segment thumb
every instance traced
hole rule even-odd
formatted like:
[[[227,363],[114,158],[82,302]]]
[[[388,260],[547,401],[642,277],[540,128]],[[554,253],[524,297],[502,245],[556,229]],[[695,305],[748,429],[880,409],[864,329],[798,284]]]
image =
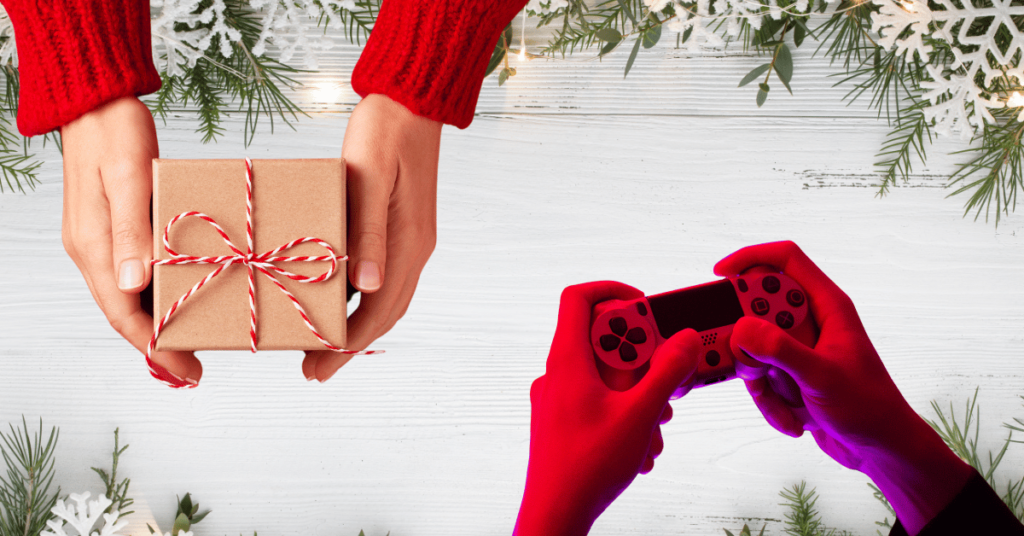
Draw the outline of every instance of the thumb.
[[[738,361],[748,357],[753,361],[775,366],[787,373],[794,379],[802,390],[813,392],[817,390],[815,386],[821,383],[824,362],[823,357],[773,324],[757,318],[745,317],[736,323],[730,342],[731,348]]]
[[[113,264],[118,288],[124,293],[138,293],[148,285],[152,274],[151,262],[153,251],[153,236],[150,218],[150,203],[152,192],[152,169],[150,158],[138,158],[101,170],[105,190],[110,207],[111,237]]]
[[[687,329],[674,335],[656,350],[650,361],[650,369],[638,386],[637,390],[651,405],[652,409],[660,413],[675,390],[690,379],[696,371],[701,344],[695,330]]]
[[[359,292],[370,293],[377,291],[383,283],[386,258],[388,206],[390,195],[390,186],[394,181],[394,177],[387,174],[392,171],[385,168],[376,169],[353,162],[347,161],[348,189],[349,223],[348,239],[350,260],[349,265],[349,279]]]

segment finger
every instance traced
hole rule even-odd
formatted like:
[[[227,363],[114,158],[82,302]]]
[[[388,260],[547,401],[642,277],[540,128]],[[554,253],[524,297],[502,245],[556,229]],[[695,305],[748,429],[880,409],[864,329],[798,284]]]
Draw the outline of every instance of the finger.
[[[654,460],[651,456],[647,456],[641,466],[639,473],[642,474],[646,474],[650,473],[653,469],[654,465]]]
[[[302,364],[302,371],[303,375],[308,382],[316,379],[316,369],[317,363],[320,358],[325,352],[323,351],[306,351]]]
[[[152,193],[152,157],[137,155],[100,168],[100,172],[110,209],[113,266],[116,270],[117,286],[122,292],[137,293],[147,286],[152,275],[151,265],[153,242],[150,214],[150,201]]]
[[[653,459],[656,459],[663,452],[664,446],[664,441],[660,425],[656,426],[653,434],[651,444],[648,451],[648,456]]]
[[[767,386],[767,379],[762,377],[755,380],[744,381],[755,405],[761,412],[766,421],[777,430],[792,437],[799,437],[804,433],[803,425],[793,412],[792,408],[777,394]]]
[[[714,273],[721,276],[735,276],[752,267],[760,265],[767,265],[781,271],[799,283],[807,293],[809,305],[816,319],[823,328],[828,319],[847,319],[851,317],[849,313],[854,312],[853,305],[849,298],[796,244],[790,241],[782,241],[745,247],[731,254],[717,263],[714,268]]]
[[[564,289],[561,295],[556,329],[547,363],[548,371],[562,367],[569,370],[577,370],[586,363],[593,365],[593,351],[590,341],[590,332],[593,306],[599,302],[613,299],[628,300],[642,297],[643,293],[639,290],[621,283],[610,281],[599,281],[571,286]]]
[[[776,326],[758,318],[744,317],[736,323],[729,343],[734,355],[747,357],[751,360],[780,368],[792,377],[802,391],[815,395],[821,394],[824,379],[828,377],[827,368],[829,364],[825,357],[792,337]]]
[[[664,424],[668,422],[672,419],[673,415],[673,409],[670,404],[666,404],[661,416],[659,420],[659,424]]]
[[[388,206],[397,171],[393,158],[381,158],[372,152],[363,144],[356,146],[348,142],[346,135],[346,145],[343,153],[347,166],[348,207],[349,211],[348,252],[350,259],[348,270],[349,279],[358,290],[364,293],[372,293],[378,291],[384,283],[387,249]]]
[[[647,405],[652,413],[660,414],[664,405],[668,402],[669,398],[678,387],[688,382],[696,371],[701,344],[698,336],[694,330],[686,329],[674,335],[657,349],[650,362],[650,370],[633,391],[643,399],[641,403]]]

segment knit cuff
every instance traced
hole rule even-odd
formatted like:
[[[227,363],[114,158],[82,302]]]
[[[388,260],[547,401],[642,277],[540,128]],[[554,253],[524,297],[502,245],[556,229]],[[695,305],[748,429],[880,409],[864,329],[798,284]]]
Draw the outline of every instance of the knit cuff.
[[[19,58],[20,92],[17,122],[19,130],[25,136],[44,134],[69,122],[92,110],[121,97],[148,94],[159,89],[161,82],[153,63],[150,32],[150,9],[148,0],[3,0],[14,29]]]
[[[359,95],[383,94],[405,106],[415,114],[462,128],[468,127],[472,120],[487,65],[501,32],[526,4],[526,0],[385,0],[375,25],[352,75],[352,86]]]

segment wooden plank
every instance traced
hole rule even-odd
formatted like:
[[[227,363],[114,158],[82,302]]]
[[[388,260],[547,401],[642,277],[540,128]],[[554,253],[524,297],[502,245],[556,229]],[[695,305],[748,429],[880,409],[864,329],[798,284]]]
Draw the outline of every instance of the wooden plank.
[[[875,119],[757,116],[734,104],[727,117],[683,113],[664,117],[647,104],[636,115],[587,113],[519,114],[510,105],[477,120],[470,130],[445,129],[440,168],[438,247],[421,280],[415,301],[397,328],[373,345],[388,354],[357,359],[324,386],[304,382],[297,353],[204,354],[205,380],[195,392],[172,392],[148,378],[141,358],[109,328],[60,244],[60,159],[47,151],[42,186],[31,195],[0,195],[0,245],[7,258],[0,266],[0,422],[40,416],[63,429],[57,470],[65,492],[100,488],[87,466],[104,464],[115,425],[132,446],[123,462],[141,511],[130,531],[144,535],[146,521],[171,519],[174,495],[188,491],[215,512],[201,526],[206,533],[333,534],[508,534],[514,522],[527,462],[530,381],[542,373],[562,287],[589,280],[617,279],[652,293],[710,280],[713,262],[742,245],[784,238],[796,240],[853,298],[891,374],[916,410],[927,413],[930,399],[961,403],[980,384],[985,448],[1003,435],[997,424],[1021,415],[1024,287],[1018,274],[1024,258],[1022,221],[1014,215],[998,227],[961,218],[962,201],[937,188],[898,188],[882,200],[868,187],[810,187],[815,178],[837,176],[836,185],[865,182],[886,127]],[[712,534],[759,518],[781,519],[778,490],[804,478],[823,493],[819,504],[828,523],[868,535],[883,512],[858,474],[839,467],[819,452],[809,437],[791,441],[766,425],[739,383],[701,390],[676,403],[676,418],[666,428],[666,450],[653,474],[640,478],[603,516],[592,534]],[[175,117],[160,132],[162,157],[320,157],[338,154],[346,120],[344,113],[318,113],[298,125],[298,131],[259,137],[249,150],[242,146],[236,117],[219,145],[198,145],[192,121]],[[947,172],[950,161],[938,158],[919,181]],[[1019,468],[1024,457],[1013,449],[1006,466]],[[781,533],[776,520],[765,534]]]

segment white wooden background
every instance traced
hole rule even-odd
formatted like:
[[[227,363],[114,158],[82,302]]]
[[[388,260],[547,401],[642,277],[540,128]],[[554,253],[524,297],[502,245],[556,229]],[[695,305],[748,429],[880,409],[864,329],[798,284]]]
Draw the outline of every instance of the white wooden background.
[[[87,467],[106,464],[115,426],[131,446],[122,462],[137,504],[130,532],[142,536],[147,521],[169,531],[175,495],[189,491],[211,513],[197,534],[342,535],[471,535],[511,533],[528,463],[529,382],[542,373],[562,287],[581,282],[613,278],[655,293],[711,280],[713,262],[745,244],[794,239],[852,296],[896,383],[918,411],[930,416],[929,400],[961,404],[980,385],[983,448],[1005,436],[999,423],[1024,415],[1024,220],[1018,212],[998,226],[962,218],[963,197],[947,199],[943,178],[956,162],[942,153],[963,147],[958,140],[940,140],[928,167],[884,199],[874,197],[872,165],[887,127],[860,104],[844,106],[827,63],[798,50],[793,97],[776,88],[763,109],[754,107],[754,89],[734,86],[760,60],[736,51],[691,57],[666,45],[641,54],[628,80],[621,79],[627,48],[600,62],[571,60],[516,62],[519,74],[499,89],[495,77],[486,81],[475,122],[465,131],[445,127],[440,163],[439,242],[406,317],[376,344],[386,355],[356,359],[324,386],[303,380],[298,353],[205,353],[203,385],[192,391],[172,391],[149,378],[142,358],[108,326],[60,242],[61,172],[59,153],[44,150],[43,184],[32,194],[0,194],[0,421],[38,420],[61,428],[57,470],[64,492],[102,489]],[[652,475],[641,477],[597,522],[592,534],[712,534],[768,519],[767,534],[781,534],[779,489],[804,479],[821,493],[820,506],[826,523],[867,535],[883,514],[861,475],[842,468],[818,451],[811,438],[789,439],[767,426],[738,381],[698,391],[675,404],[676,417],[665,429],[666,448]],[[336,156],[355,97],[347,83],[358,49],[340,46],[320,67],[335,74],[303,78],[309,86],[295,94],[313,116],[243,148],[238,117],[218,144],[200,145],[191,114],[176,116],[158,130],[163,158],[288,158]],[[1007,475],[1021,476],[1024,447],[1017,446],[1006,460]]]

